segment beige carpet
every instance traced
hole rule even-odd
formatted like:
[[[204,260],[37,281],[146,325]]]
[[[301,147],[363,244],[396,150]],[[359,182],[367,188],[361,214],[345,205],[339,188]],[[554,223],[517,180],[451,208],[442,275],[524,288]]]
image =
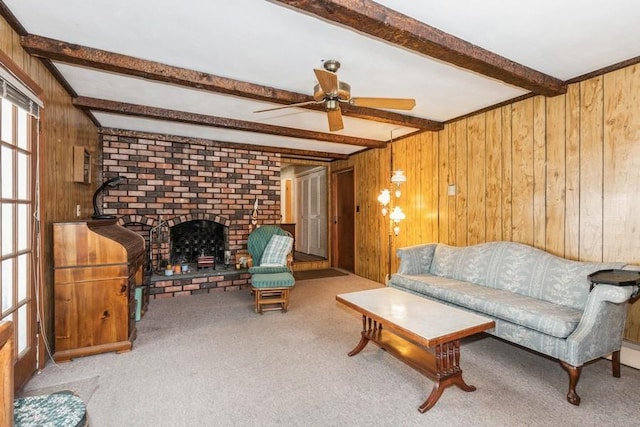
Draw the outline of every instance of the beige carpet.
[[[447,389],[436,406],[423,415],[416,410],[432,389],[433,382],[372,344],[352,358],[346,355],[359,341],[361,316],[335,301],[336,294],[374,288],[382,285],[352,275],[299,282],[292,291],[290,311],[255,314],[249,288],[151,301],[147,312],[138,325],[138,337],[131,352],[119,354],[109,353],[80,358],[68,363],[48,366],[27,384],[27,392],[60,388],[70,389],[87,398],[89,422],[92,427],[111,426],[421,426],[626,426],[638,424],[640,372],[623,365],[621,378],[612,378],[609,360],[601,359],[583,368],[578,388],[583,403],[576,408],[565,401],[569,378],[557,362],[487,336],[462,341],[461,364],[467,382],[478,387],[475,392],[467,393],[455,387]]]

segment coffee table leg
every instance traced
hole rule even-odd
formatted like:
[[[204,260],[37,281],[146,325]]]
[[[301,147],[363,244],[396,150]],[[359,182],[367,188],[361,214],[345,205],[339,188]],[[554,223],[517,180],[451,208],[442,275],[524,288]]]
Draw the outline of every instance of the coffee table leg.
[[[362,317],[362,326],[361,337],[360,341],[352,351],[348,353],[348,356],[353,356],[357,354],[365,348],[371,338],[375,338],[382,330],[382,324],[364,315]]]
[[[458,339],[454,341],[435,346],[436,379],[434,386],[430,394],[422,405],[418,408],[420,413],[424,413],[436,404],[442,394],[444,389],[452,385],[456,385],[463,390],[469,392],[475,391],[476,387],[466,383],[462,377],[462,371],[459,366],[460,356],[460,343]]]

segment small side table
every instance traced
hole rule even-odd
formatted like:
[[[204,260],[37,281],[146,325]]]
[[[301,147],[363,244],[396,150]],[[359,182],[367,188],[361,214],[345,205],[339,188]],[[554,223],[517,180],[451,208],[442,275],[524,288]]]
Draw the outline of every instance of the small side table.
[[[588,279],[591,283],[590,292],[596,284],[607,284],[617,286],[636,286],[636,289],[631,296],[631,300],[635,298],[640,294],[640,271],[613,269],[606,270],[600,270],[588,275]]]

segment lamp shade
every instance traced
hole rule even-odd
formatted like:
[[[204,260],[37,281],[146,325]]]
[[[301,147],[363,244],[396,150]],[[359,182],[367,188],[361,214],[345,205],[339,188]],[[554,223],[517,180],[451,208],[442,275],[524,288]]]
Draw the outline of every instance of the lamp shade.
[[[395,184],[395,185],[399,185],[406,182],[407,178],[402,170],[396,170],[391,178],[391,182]]]
[[[390,214],[390,219],[397,223],[405,219],[406,217],[405,213],[402,210],[399,206],[396,206]]]
[[[390,192],[388,189],[383,189],[377,199],[380,203],[384,206],[388,205],[391,199]]]

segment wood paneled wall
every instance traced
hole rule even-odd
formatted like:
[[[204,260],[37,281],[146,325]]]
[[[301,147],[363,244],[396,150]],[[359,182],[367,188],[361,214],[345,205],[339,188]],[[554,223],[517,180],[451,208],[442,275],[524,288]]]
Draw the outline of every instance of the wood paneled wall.
[[[532,97],[446,124],[442,131],[425,133],[395,141],[385,149],[365,151],[345,161],[333,162],[332,168],[354,167],[356,183],[356,204],[361,207],[356,216],[356,274],[381,282],[386,275],[388,223],[382,219],[376,198],[380,190],[388,185],[392,169],[404,169],[408,179],[399,202],[408,217],[401,225],[400,235],[392,238],[392,272],[397,270],[396,248],[425,242],[440,242],[459,246],[497,240],[516,241],[537,247],[566,258],[587,261],[618,261],[640,264],[640,121],[640,65],[634,65],[570,85],[567,94],[551,98]],[[640,302],[631,306],[625,334],[627,339],[640,343]],[[456,195],[448,195],[448,185],[455,185]]]
[[[53,221],[63,221],[76,218],[76,205],[81,205],[81,218],[88,218],[92,212],[92,196],[97,186],[97,180],[94,172],[91,185],[73,182],[73,146],[84,146],[92,155],[92,163],[91,170],[97,172],[98,136],[97,129],[84,113],[74,107],[71,102],[71,98],[39,59],[31,56],[22,49],[19,36],[15,33],[4,19],[0,16],[0,49],[21,69],[43,89],[44,108],[41,112],[40,129],[40,190],[41,200],[40,211],[42,251],[41,267],[44,298],[45,330],[51,342],[53,342],[52,308],[53,304],[52,251],[51,229]]]

